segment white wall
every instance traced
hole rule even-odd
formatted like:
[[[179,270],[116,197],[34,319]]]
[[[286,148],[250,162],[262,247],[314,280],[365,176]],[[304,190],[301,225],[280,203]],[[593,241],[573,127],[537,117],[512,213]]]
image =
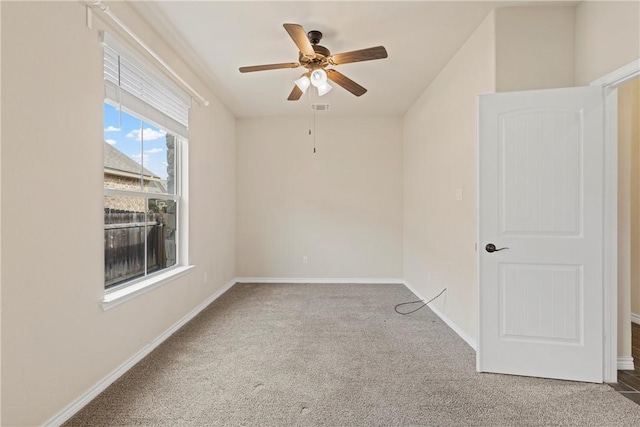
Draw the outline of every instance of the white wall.
[[[575,7],[535,7],[504,7],[496,10],[496,86],[497,92],[567,87],[573,86],[574,78],[574,29]]]
[[[51,418],[235,276],[235,120],[205,89],[204,85],[124,3],[114,3],[111,8],[182,75],[213,102],[210,107],[193,106],[190,125],[191,175],[190,203],[191,237],[190,243],[191,263],[197,267],[189,274],[105,312],[100,305],[103,295],[103,218],[102,173],[103,119],[102,48],[98,40],[99,14],[94,15],[94,30],[85,27],[85,8],[78,2],[2,2],[2,258],[2,425],[38,425]],[[204,272],[209,272],[209,283],[203,283]]]
[[[408,283],[425,297],[435,296],[444,286],[448,288],[446,294],[435,302],[436,306],[472,338],[476,336],[476,253],[474,248],[476,235],[476,102],[478,94],[495,92],[495,16],[492,12],[478,28],[411,108],[404,118],[404,276]],[[464,200],[456,201],[456,189],[462,189]]]
[[[402,278],[402,163],[401,118],[378,117],[374,118],[343,117],[333,118],[317,113],[316,138],[317,154],[313,153],[312,137],[308,135],[310,117],[281,117],[237,120],[237,188],[238,236],[237,245],[238,275],[246,277],[353,278]],[[302,264],[303,256],[308,256],[308,264]]]
[[[584,86],[597,79],[629,63],[640,58],[640,2],[634,1],[583,1],[576,7],[575,36],[575,86]]]

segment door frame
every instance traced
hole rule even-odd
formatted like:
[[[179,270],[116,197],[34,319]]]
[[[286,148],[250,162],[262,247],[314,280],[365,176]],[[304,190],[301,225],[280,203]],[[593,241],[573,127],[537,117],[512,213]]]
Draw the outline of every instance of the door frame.
[[[618,137],[617,120],[618,112],[617,87],[640,76],[640,58],[620,68],[591,82],[589,86],[600,86],[604,87],[605,105],[605,126],[604,205],[604,293],[603,297],[604,335],[604,382],[617,382],[618,359],[617,338],[618,330],[617,326],[618,316],[617,302],[618,276],[617,265],[618,257],[617,248],[618,242],[617,229],[618,199],[617,195],[618,185]]]

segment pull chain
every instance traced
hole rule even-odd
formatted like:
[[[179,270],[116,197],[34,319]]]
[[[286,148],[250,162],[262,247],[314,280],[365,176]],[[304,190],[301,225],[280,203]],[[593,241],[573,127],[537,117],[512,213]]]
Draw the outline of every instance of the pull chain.
[[[315,155],[316,151],[316,111],[314,107],[313,112],[313,152]]]
[[[309,130],[309,134],[310,138],[313,134],[313,152],[315,155],[316,151],[316,110],[313,105],[313,88],[310,88],[309,92],[309,96],[310,104],[309,104],[313,111],[312,116],[310,120]],[[312,131],[313,128],[313,133]]]

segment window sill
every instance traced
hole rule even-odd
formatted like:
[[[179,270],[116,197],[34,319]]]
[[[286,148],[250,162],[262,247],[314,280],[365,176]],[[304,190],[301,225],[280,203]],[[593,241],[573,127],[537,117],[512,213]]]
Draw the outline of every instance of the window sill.
[[[113,292],[107,294],[106,293],[102,302],[102,307],[105,311],[110,309],[166,283],[186,274],[196,266],[190,265],[188,266],[180,266],[173,268],[168,271],[155,275],[154,276]]]

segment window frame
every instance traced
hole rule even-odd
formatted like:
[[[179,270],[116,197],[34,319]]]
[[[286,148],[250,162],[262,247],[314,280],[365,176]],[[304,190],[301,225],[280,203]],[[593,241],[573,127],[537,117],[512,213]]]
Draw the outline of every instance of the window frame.
[[[106,289],[104,287],[104,281],[102,281],[104,296],[102,303],[103,310],[107,310],[136,297],[186,274],[196,266],[189,264],[189,256],[188,191],[189,187],[188,180],[188,141],[185,137],[175,136],[181,141],[177,144],[176,157],[176,175],[179,179],[176,186],[176,194],[172,195],[166,194],[137,192],[130,190],[103,188],[103,198],[109,194],[139,197],[146,195],[150,198],[156,198],[160,195],[162,199],[172,200],[177,199],[176,230],[176,264],[166,268]]]
[[[176,255],[175,264],[151,273],[147,273],[147,240],[145,236],[145,261],[144,276],[130,279],[106,288],[104,278],[101,283],[104,294],[102,305],[103,309],[107,310],[170,281],[187,273],[195,267],[189,264],[188,240],[189,232],[188,189],[189,191],[188,171],[189,160],[188,135],[183,131],[177,132],[144,114],[145,109],[129,108],[115,101],[112,97],[108,96],[108,86],[105,78],[105,95],[103,99],[103,125],[105,115],[104,104],[108,104],[142,121],[143,129],[145,122],[171,134],[175,138],[174,159],[175,168],[174,173],[175,181],[173,194],[146,191],[142,186],[140,190],[111,188],[105,187],[103,182],[103,206],[105,197],[110,196],[120,196],[140,198],[145,199],[145,220],[148,213],[149,200],[174,200],[176,204],[175,233]],[[143,60],[127,50],[118,46],[118,55],[125,55],[126,59],[145,66]],[[153,78],[156,74],[154,68],[147,65],[145,71],[149,72]],[[103,278],[106,265],[104,261],[105,255],[103,251]],[[125,93],[124,89],[119,89],[119,98]],[[171,86],[171,82],[167,82],[168,90],[176,88]],[[103,168],[105,154],[103,150]],[[105,230],[103,221],[102,233]],[[188,125],[182,129],[188,130]]]

